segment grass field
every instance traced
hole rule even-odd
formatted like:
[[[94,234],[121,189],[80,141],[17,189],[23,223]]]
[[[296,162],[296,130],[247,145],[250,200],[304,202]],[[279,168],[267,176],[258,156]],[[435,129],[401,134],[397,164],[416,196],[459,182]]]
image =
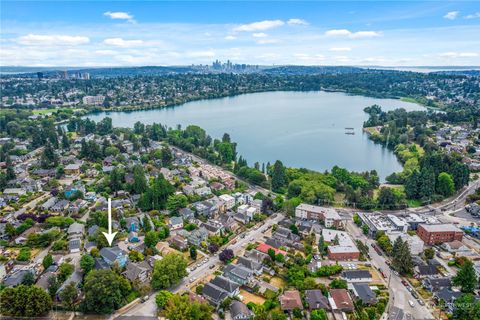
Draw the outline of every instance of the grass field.
[[[57,108],[49,108],[47,109],[35,109],[32,111],[34,115],[42,115],[50,113],[52,113],[58,110]]]

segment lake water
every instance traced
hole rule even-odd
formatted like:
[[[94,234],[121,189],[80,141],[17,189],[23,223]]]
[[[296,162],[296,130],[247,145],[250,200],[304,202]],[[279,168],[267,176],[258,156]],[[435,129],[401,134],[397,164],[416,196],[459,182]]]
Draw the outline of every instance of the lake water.
[[[393,172],[402,170],[402,166],[391,151],[369,140],[362,130],[363,123],[368,117],[362,110],[367,106],[378,104],[385,110],[404,108],[409,111],[424,109],[420,105],[392,99],[381,99],[359,96],[353,96],[341,93],[317,91],[319,92],[272,92],[248,94],[225,98],[190,102],[173,108],[128,112],[104,112],[87,116],[97,122],[107,116],[111,117],[114,126],[131,127],[137,121],[149,124],[155,122],[170,126],[195,124],[203,128],[214,138],[221,138],[224,133],[229,133],[233,141],[238,142],[237,153],[247,159],[249,166],[257,161],[261,163],[273,162],[279,158],[286,166],[302,167],[319,171],[329,170],[335,165],[356,171],[376,170],[382,180]],[[347,128],[353,128],[354,135],[345,134]]]

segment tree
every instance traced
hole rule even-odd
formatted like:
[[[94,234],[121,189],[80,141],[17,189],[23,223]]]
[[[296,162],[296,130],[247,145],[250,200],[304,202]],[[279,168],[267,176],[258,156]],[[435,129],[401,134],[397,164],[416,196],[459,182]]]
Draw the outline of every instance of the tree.
[[[82,307],[87,312],[92,312],[102,314],[110,314],[115,310],[122,306],[126,301],[126,297],[130,293],[131,289],[130,283],[124,278],[111,270],[92,270],[86,277],[84,287],[85,296]]]
[[[184,277],[188,274],[186,270],[187,262],[184,257],[180,254],[174,253],[170,253],[165,255],[162,260],[155,262],[153,271],[152,276],[151,284],[154,289],[165,289],[177,284]]]
[[[68,263],[64,262],[59,266],[58,273],[58,277],[61,282],[65,281],[74,271],[75,268],[73,264]]]
[[[197,249],[193,246],[191,246],[190,249],[190,257],[192,260],[196,260],[197,258]]]
[[[155,299],[157,306],[158,309],[161,310],[165,307],[169,299],[172,298],[173,294],[170,292],[166,290],[160,290],[157,294],[155,298]]]
[[[52,276],[48,278],[48,291],[49,295],[53,298],[56,294],[61,285],[61,284],[56,276]]]
[[[328,320],[327,315],[324,309],[316,309],[318,310],[313,310],[310,315],[310,320]]]
[[[277,192],[282,192],[286,191],[284,189],[287,184],[287,179],[286,170],[282,162],[278,160],[274,163],[271,180],[272,191]]]
[[[46,169],[51,168],[55,168],[58,164],[58,157],[50,143],[48,143],[44,148],[44,149],[41,156],[41,167]]]
[[[64,305],[68,310],[72,310],[75,311],[75,304],[77,300],[78,296],[78,291],[76,286],[74,282],[70,282],[70,283],[66,285],[60,293],[59,295],[60,299]]]
[[[86,275],[87,274],[93,269],[95,262],[94,258],[89,254],[83,254],[80,260],[80,266]]]
[[[211,319],[213,312],[213,307],[208,304],[199,303],[195,301],[191,301],[187,295],[182,296],[178,295],[173,295],[168,301],[161,315],[165,317],[170,320],[198,320]]]
[[[141,194],[147,190],[147,182],[144,171],[143,166],[139,165],[135,165],[133,169],[134,181],[132,187],[132,191],[136,194]]]
[[[208,249],[209,252],[213,254],[217,252],[218,252],[219,248],[220,247],[216,244],[209,244],[207,249]]]
[[[331,287],[329,288],[340,289],[347,289],[348,286],[347,281],[342,279],[337,278],[333,280],[332,281],[329,286]]]
[[[22,284],[27,286],[31,286],[31,285],[35,284],[36,278],[35,280],[35,275],[31,272],[29,272],[25,274],[22,280]]]
[[[273,262],[274,260],[275,262],[275,250],[273,248],[269,248],[267,251],[267,253]]]
[[[3,316],[22,317],[39,317],[44,316],[51,310],[52,304],[52,300],[46,291],[36,286],[30,286],[20,285],[14,288],[6,288],[0,292],[0,312]]]
[[[157,232],[152,230],[153,231],[148,231],[145,236],[144,241],[146,247],[151,248],[155,247],[159,240],[158,238],[158,234]]]
[[[233,259],[234,255],[233,250],[226,248],[228,249],[224,249],[219,255],[219,260],[225,263],[230,260]]]
[[[397,237],[394,242],[391,254],[393,258],[392,263],[393,268],[403,275],[410,274],[413,272],[413,264],[408,242],[404,242],[401,237]]]
[[[318,246],[318,251],[321,257],[325,256],[326,246],[323,235],[320,235]]]
[[[456,276],[452,280],[453,284],[460,286],[463,293],[473,293],[475,289],[476,289],[478,285],[478,281],[472,261],[468,259],[466,259],[463,264],[458,271]]]
[[[426,248],[424,251],[424,255],[426,259],[433,259],[434,257],[435,252],[433,248]]]
[[[167,209],[173,213],[173,214],[177,214],[179,209],[184,208],[189,204],[188,199],[185,195],[181,194],[177,195],[172,195],[168,197],[167,202]]]
[[[441,172],[438,176],[437,185],[437,189],[438,193],[439,193],[446,197],[451,196],[455,191],[455,186],[454,181],[451,175],[445,172]]]
[[[140,198],[138,203],[139,207],[143,210],[154,210],[165,209],[168,197],[174,193],[175,189],[164,177],[161,173],[155,179],[150,187],[144,192]]]
[[[455,300],[453,310],[452,319],[456,320],[475,319],[480,319],[480,302],[476,300],[474,294],[466,293],[468,294],[463,294]]]

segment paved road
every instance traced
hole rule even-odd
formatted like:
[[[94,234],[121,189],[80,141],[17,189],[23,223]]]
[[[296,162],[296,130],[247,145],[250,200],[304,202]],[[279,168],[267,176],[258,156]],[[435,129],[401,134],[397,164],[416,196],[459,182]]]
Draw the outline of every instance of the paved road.
[[[430,311],[425,306],[421,306],[401,282],[401,278],[393,273],[385,262],[385,258],[377,253],[371,246],[374,240],[366,237],[362,232],[352,221],[348,221],[347,225],[347,229],[352,236],[356,239],[358,239],[367,244],[369,249],[369,254],[371,258],[372,265],[383,270],[386,276],[387,285],[389,289],[390,297],[389,305],[395,306],[411,314],[417,319],[434,319]],[[414,306],[412,308],[409,304],[409,300],[414,302]]]
[[[246,245],[262,238],[264,232],[273,225],[276,224],[284,218],[284,214],[278,213],[273,216],[265,220],[263,225],[255,229],[251,229],[243,233],[236,236],[233,241],[237,242],[227,247],[233,250],[236,254]],[[202,265],[194,270],[175,287],[169,290],[175,293],[189,291],[187,286],[193,282],[192,279],[200,279],[205,277],[214,272],[216,268],[210,266],[219,266],[221,263],[218,258],[218,254],[206,258],[206,262]],[[156,314],[155,294],[152,294],[146,302],[139,304],[125,313],[126,316],[151,316]],[[113,317],[121,316],[119,314]]]

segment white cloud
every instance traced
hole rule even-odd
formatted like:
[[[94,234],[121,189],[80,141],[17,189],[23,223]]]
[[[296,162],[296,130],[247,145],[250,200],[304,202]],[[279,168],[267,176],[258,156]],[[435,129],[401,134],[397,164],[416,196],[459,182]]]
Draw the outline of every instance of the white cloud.
[[[265,20],[263,21],[255,22],[248,24],[241,25],[237,27],[236,26],[233,30],[237,32],[248,32],[261,31],[270,29],[282,26],[285,24],[282,20]]]
[[[210,50],[208,51],[198,51],[186,52],[185,55],[192,58],[214,58],[216,54],[215,53],[214,51]]]
[[[454,20],[458,17],[459,13],[459,11],[451,11],[449,12],[442,17],[449,20]]]
[[[276,43],[279,41],[274,39],[269,39],[261,38],[256,41],[257,44],[271,44]]]
[[[17,39],[18,43],[25,45],[38,45],[61,46],[68,46],[85,44],[90,42],[90,38],[83,36],[57,35],[47,35],[31,34],[27,34],[29,35],[22,36]]]
[[[268,37],[268,34],[264,33],[253,33],[252,36],[256,38],[263,38]]]
[[[130,22],[135,22],[133,15],[130,14],[126,12],[114,12],[108,11],[104,13],[104,16],[110,17],[111,19],[122,20],[126,20]]]
[[[108,38],[104,40],[103,43],[110,46],[120,47],[125,48],[138,46],[142,45],[144,43],[143,40],[125,40],[121,38]]]
[[[293,55],[295,59],[296,59],[302,62],[300,63],[313,64],[317,64],[322,62],[325,61],[325,56],[324,56],[320,54],[313,54],[301,53],[297,53]]]
[[[331,37],[346,37],[354,39],[362,38],[366,38],[377,37],[381,35],[381,33],[376,31],[364,31],[352,32],[346,29],[333,29],[325,32],[325,35]]]
[[[466,17],[465,15],[465,19],[475,19],[480,18],[480,12],[475,12],[477,13],[467,15]]]
[[[306,21],[302,19],[294,18],[292,18],[287,21],[288,26],[289,25],[307,25],[310,24]]]
[[[338,52],[348,52],[352,50],[350,47],[333,47],[329,49],[329,51]]]
[[[440,57],[447,58],[467,58],[478,57],[479,55],[478,53],[472,52],[446,52],[440,54]]]
[[[226,40],[233,40],[238,39],[236,37],[232,35],[229,35],[224,38]]]

